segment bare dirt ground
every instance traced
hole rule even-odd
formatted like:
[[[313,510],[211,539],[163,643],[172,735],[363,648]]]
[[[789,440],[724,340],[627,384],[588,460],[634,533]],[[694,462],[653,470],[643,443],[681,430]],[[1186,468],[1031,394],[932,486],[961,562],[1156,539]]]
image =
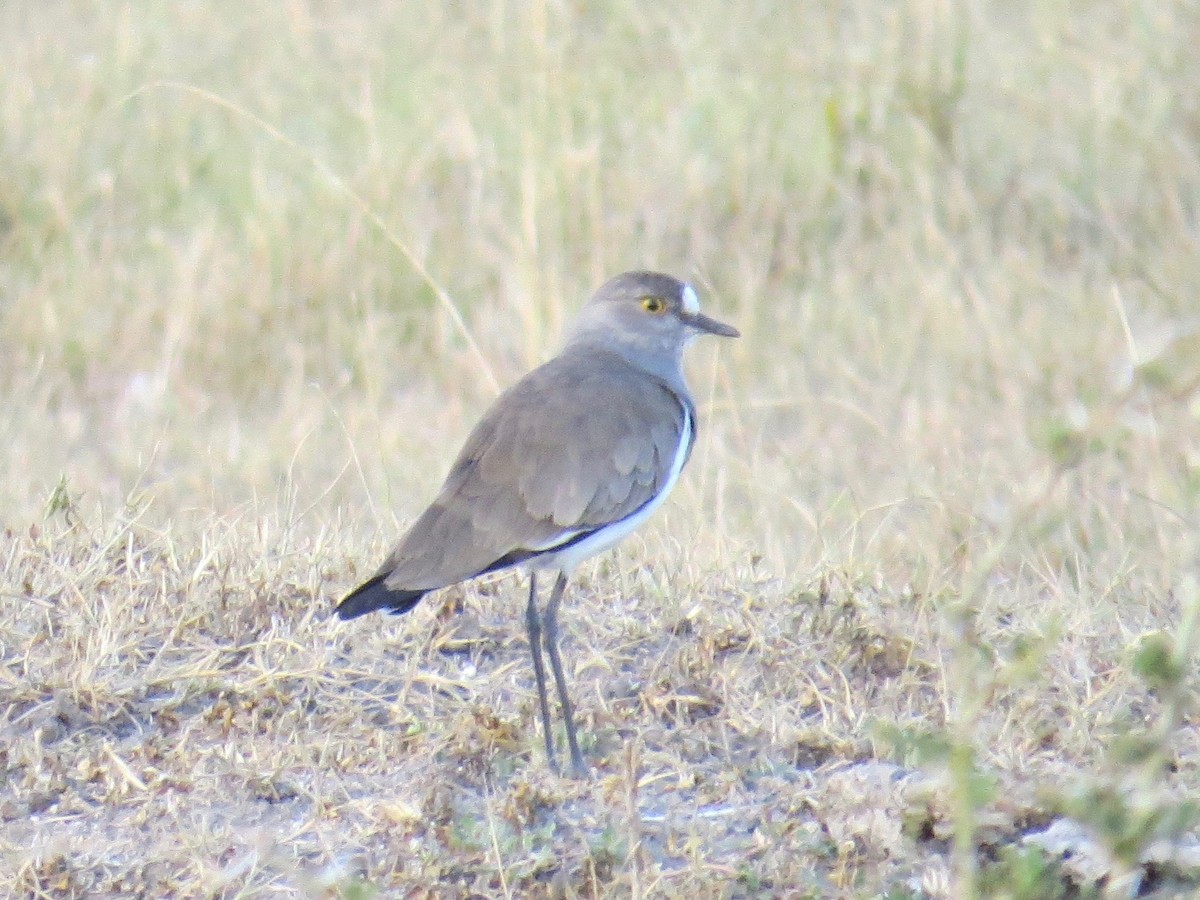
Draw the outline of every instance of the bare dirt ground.
[[[1200,578],[1200,224],[1200,14],[1193,5],[759,4],[475,4],[103,4],[65,2],[0,6],[0,652],[0,895],[16,897],[814,897],[959,898],[1192,897],[1200,888],[1194,657]],[[606,275],[641,266],[692,279],[708,309],[743,330],[740,342],[695,348],[689,368],[701,415],[699,445],[672,498],[634,538],[580,571],[563,611],[564,650],[592,779],[555,777],[543,759],[522,619],[525,583],[509,574],[435,594],[407,616],[338,623],[330,613],[430,498],[455,450],[497,389],[551,354],[576,308]]]

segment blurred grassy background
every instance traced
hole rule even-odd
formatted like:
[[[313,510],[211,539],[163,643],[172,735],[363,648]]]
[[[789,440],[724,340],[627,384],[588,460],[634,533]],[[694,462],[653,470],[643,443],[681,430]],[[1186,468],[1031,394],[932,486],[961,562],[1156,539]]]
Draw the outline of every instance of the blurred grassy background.
[[[738,591],[769,582],[784,593],[832,570],[897,600],[896,615],[928,622],[927,599],[965,599],[995,636],[1054,622],[1103,660],[1116,659],[1133,634],[1175,621],[1174,585],[1197,562],[1200,384],[1200,12],[1195,3],[947,3],[505,3],[55,3],[0,5],[0,524],[19,532],[66,504],[97,528],[132,501],[141,527],[199,555],[220,523],[279,522],[320,550],[333,583],[312,600],[321,610],[427,500],[462,437],[496,390],[553,353],[565,325],[596,284],[624,268],[656,267],[695,281],[709,310],[743,329],[742,341],[694,350],[691,379],[702,404],[702,447],[673,501],[629,553],[696,574],[727,567]],[[1086,727],[1063,736],[1059,752],[1088,760],[1099,748]],[[1047,679],[1074,677],[1072,649]]]
[[[622,4],[473,4],[451,13],[438,4],[312,6],[5,4],[0,30],[6,56],[0,154],[2,368],[6,457],[2,507],[27,514],[63,472],[80,491],[116,500],[139,478],[167,477],[218,510],[241,503],[289,464],[319,494],[357,446],[365,456],[411,452],[393,428],[409,392],[449,395],[475,412],[489,398],[485,364],[505,383],[552,352],[564,323],[599,280],[625,267],[657,266],[697,280],[712,307],[740,323],[748,338],[724,356],[716,396],[743,425],[731,465],[780,470],[769,491],[741,492],[792,532],[787,496],[816,518],[849,486],[865,506],[927,492],[930,462],[948,477],[977,455],[1027,469],[1026,441],[1063,406],[1102,390],[1130,356],[1124,325],[1156,330],[1194,308],[1197,189],[1195,18],[1185,6],[1100,5],[1083,15],[1055,4],[912,4],[754,4],[732,16],[723,5],[644,8]],[[475,359],[419,274],[311,162],[239,115],[162,80],[201,87],[277,127],[341,177],[409,247],[461,311],[487,362]],[[920,456],[879,450],[897,442],[923,441]]]

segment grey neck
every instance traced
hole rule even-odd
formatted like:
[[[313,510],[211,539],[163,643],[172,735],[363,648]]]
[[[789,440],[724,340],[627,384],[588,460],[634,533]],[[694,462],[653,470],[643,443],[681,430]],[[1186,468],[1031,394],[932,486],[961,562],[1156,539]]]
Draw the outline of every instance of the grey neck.
[[[617,355],[630,365],[655,377],[667,385],[689,405],[693,402],[682,369],[683,345],[677,342],[670,344],[660,344],[650,336],[636,335],[616,335],[611,332],[597,334],[583,328],[572,334],[565,345],[563,352],[599,352]]]

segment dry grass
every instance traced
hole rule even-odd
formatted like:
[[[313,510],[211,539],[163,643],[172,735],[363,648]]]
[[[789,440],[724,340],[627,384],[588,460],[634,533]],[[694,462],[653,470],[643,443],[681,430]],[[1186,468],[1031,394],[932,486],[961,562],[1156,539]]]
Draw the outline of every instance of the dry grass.
[[[655,4],[308,4],[39,4],[0,4],[0,681],[0,892],[12,896],[735,896],[890,897],[1191,895],[1200,877],[1187,845],[1200,750],[1189,668],[1200,558],[1200,266],[1200,15],[1192,4],[848,4]],[[517,581],[510,576],[441,593],[404,619],[334,623],[329,612],[431,494],[452,452],[495,390],[547,355],[578,304],[606,274],[643,265],[687,276],[745,338],[695,352],[691,378],[702,401],[702,443],[672,500],[640,535],[583,573],[564,617],[567,659],[596,778],[583,784],[550,776],[540,753]],[[1091,829],[1092,869],[1021,841],[1067,814]]]

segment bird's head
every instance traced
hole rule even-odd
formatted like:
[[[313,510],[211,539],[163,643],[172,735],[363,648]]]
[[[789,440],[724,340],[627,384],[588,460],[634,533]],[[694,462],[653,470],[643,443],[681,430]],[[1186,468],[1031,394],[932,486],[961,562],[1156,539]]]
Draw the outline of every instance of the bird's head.
[[[615,350],[652,370],[667,362],[677,367],[684,347],[695,337],[704,333],[728,337],[740,336],[737,329],[700,312],[698,296],[692,286],[669,275],[645,271],[630,271],[612,278],[600,287],[582,310],[573,330],[571,343],[582,341]]]

